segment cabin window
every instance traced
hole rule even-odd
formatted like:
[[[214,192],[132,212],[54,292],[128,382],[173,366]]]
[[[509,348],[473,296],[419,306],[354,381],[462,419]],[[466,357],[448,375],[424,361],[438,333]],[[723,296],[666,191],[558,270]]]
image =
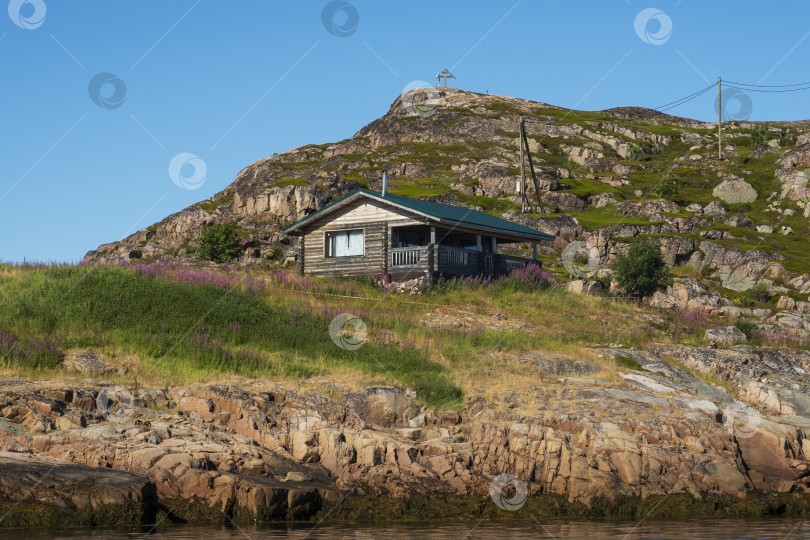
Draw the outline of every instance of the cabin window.
[[[351,230],[349,231],[343,231],[327,232],[325,236],[325,247],[326,257],[362,256],[364,253],[364,230]]]

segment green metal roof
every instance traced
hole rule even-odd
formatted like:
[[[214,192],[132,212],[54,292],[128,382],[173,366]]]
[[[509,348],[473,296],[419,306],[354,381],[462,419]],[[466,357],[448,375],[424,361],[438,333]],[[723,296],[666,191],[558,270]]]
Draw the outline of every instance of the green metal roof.
[[[381,202],[385,202],[411,210],[417,213],[425,215],[439,222],[448,222],[475,227],[481,227],[501,231],[505,234],[519,236],[539,240],[553,240],[555,237],[528,227],[476,210],[430,201],[415,199],[387,193],[384,197],[380,192],[363,189],[359,189],[346,196],[305,217],[284,229],[285,232],[293,230],[306,222],[314,221],[320,215],[360,197],[365,196]]]

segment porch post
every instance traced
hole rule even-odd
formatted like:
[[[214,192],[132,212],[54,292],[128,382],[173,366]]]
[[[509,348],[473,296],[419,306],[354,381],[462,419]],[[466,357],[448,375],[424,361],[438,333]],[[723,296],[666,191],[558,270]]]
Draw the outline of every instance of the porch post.
[[[305,271],[305,235],[298,235],[298,242],[299,246],[298,255],[298,269],[299,273],[303,275]]]
[[[383,223],[383,230],[382,263],[382,271],[383,275],[389,275],[389,261],[390,229],[388,223]]]
[[[538,250],[537,245],[535,242],[533,245],[533,261],[537,261],[538,259]]]
[[[428,248],[428,273],[427,278],[431,283],[434,276],[436,264],[435,248],[436,240],[436,227],[431,225],[430,230],[430,242]]]
[[[477,236],[476,234],[476,241],[477,251],[481,252],[483,251],[482,242],[482,237],[479,233]]]
[[[497,254],[497,238],[493,236],[492,239],[492,247],[491,249],[493,254]]]

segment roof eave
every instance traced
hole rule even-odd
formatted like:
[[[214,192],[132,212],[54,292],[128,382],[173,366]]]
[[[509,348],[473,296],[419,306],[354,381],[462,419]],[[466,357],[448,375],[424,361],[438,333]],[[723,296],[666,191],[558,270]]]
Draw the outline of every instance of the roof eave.
[[[490,233],[494,236],[498,236],[504,238],[515,241],[553,241],[556,237],[539,232],[537,234],[527,233],[523,233],[516,231],[511,231],[479,225],[444,219],[446,220],[435,220],[441,223],[453,227],[472,229]]]
[[[301,235],[300,228],[310,223],[328,215],[358,199],[363,197],[382,202],[410,213],[421,216],[429,220],[445,225],[478,230],[518,241],[552,241],[556,238],[539,231],[535,234],[531,233],[524,233],[453,220],[439,218],[433,215],[422,212],[397,203],[385,197],[363,189],[359,189],[343,198],[304,218],[282,231],[287,235]]]
[[[299,233],[298,229],[310,222],[319,218],[327,215],[353,201],[360,197],[363,193],[359,190],[351,193],[343,198],[328,205],[320,210],[313,213],[299,220],[281,231],[286,234],[290,235]]]

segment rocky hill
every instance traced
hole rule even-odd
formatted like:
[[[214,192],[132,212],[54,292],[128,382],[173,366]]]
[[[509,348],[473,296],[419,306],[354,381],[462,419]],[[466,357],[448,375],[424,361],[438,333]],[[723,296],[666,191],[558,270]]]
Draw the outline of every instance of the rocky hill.
[[[659,293],[652,301],[658,307],[697,309],[711,314],[749,317],[765,328],[810,338],[810,260],[806,256],[810,202],[806,169],[810,167],[810,122],[735,122],[724,125],[723,159],[718,156],[716,125],[632,107],[593,112],[569,110],[541,103],[455,90],[416,89],[399,96],[386,115],[363,128],[353,138],[333,144],[303,146],[250,165],[223,191],[118,242],[104,245],[86,255],[85,262],[113,262],[121,259],[194,258],[195,245],[204,225],[214,222],[232,223],[238,226],[246,264],[278,263],[295,256],[295,249],[281,228],[359,187],[379,188],[383,169],[389,173],[393,193],[478,208],[560,236],[556,243],[543,249],[545,266],[563,277],[609,279],[609,264],[616,254],[641,238],[654,238],[677,276],[667,293]],[[530,184],[529,195],[535,206],[532,213],[521,215],[514,187],[519,176],[518,118],[525,117],[532,155],[539,174],[540,201]],[[599,264],[578,268],[574,260],[584,251],[599,257]]]

